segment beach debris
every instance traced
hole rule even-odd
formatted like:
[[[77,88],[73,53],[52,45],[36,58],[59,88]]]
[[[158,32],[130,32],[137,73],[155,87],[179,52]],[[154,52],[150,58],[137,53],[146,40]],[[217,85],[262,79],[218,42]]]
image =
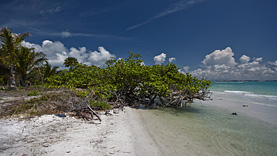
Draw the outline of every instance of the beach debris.
[[[235,112],[233,112],[232,115],[239,115]]]
[[[248,105],[243,105],[243,107],[248,107]]]
[[[42,146],[45,147],[49,147],[51,145],[48,143],[43,143]]]
[[[67,116],[66,115],[62,113],[63,114],[55,114],[55,116],[63,118]]]

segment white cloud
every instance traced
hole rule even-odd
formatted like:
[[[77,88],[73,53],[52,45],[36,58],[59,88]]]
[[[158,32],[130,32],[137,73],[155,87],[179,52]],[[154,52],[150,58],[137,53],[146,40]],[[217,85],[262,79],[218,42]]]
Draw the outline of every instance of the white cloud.
[[[64,59],[68,57],[67,52],[68,51],[67,49],[61,42],[57,41],[53,42],[48,40],[44,40],[41,46],[37,44],[33,44],[28,42],[23,41],[22,44],[22,45],[30,48],[34,48],[36,52],[41,52],[45,53],[47,58],[49,59],[49,63],[54,66],[57,66],[62,67],[63,65]]]
[[[68,31],[63,31],[62,33],[61,31],[61,35],[63,38],[67,38],[72,36],[72,34]]]
[[[40,14],[45,16],[46,15],[53,15],[61,11],[63,9],[59,6],[58,6],[54,8],[50,8],[45,10],[42,10],[41,9]]]
[[[189,66],[186,66],[182,68],[184,69],[186,73],[189,71],[190,67]]]
[[[262,63],[263,58],[261,57],[257,58],[253,58],[250,62],[250,57],[245,55],[242,55],[239,60],[240,60],[240,63],[235,62],[234,55],[234,54],[231,49],[232,48],[227,47],[226,49],[222,50],[217,50],[208,55],[206,55],[205,59],[202,61],[204,69],[198,69],[190,72],[191,74],[200,78],[204,76],[208,79],[215,80],[276,80],[277,78],[277,61],[274,62]]]
[[[212,53],[208,55],[206,55],[204,60],[202,62],[203,64],[208,66],[211,65],[223,64],[229,66],[234,66],[238,63],[236,63],[234,57],[233,59],[234,53],[233,54],[232,49],[229,47],[225,48],[227,49],[221,50],[216,50]]]
[[[155,64],[160,64],[164,63],[166,58],[166,54],[162,53],[161,54],[154,57],[153,59],[155,62]]]
[[[269,62],[269,64],[273,66],[277,66],[277,61],[273,61],[275,62]]]
[[[177,59],[173,57],[172,57],[170,58],[169,59],[169,63],[171,63],[175,60]]]
[[[260,58],[253,58],[253,60],[257,62],[261,62],[262,61],[262,57],[258,57]]]
[[[247,63],[250,61],[250,57],[246,56],[247,55],[242,55],[240,59],[239,59],[242,64]]]
[[[104,65],[107,60],[111,59],[111,57],[116,57],[115,55],[110,53],[102,47],[98,47],[99,52],[95,51],[87,51],[86,47],[81,47],[77,48],[71,47],[69,51],[61,42],[57,41],[53,42],[49,40],[44,40],[41,45],[37,44],[35,44],[24,41],[22,43],[23,46],[31,48],[35,48],[35,51],[45,53],[49,63],[54,66],[58,66],[63,69],[64,65],[63,64],[65,59],[68,57],[74,57],[79,61],[77,62],[89,65],[95,65],[100,67]]]
[[[84,61],[88,58],[89,54],[87,52],[85,47],[81,47],[78,49],[77,49],[73,47],[71,47],[69,53],[68,53],[70,57],[73,57],[77,59],[79,63],[80,62],[84,63]]]
[[[98,51],[91,52],[88,59],[91,63],[97,66],[103,66],[107,60],[117,57],[115,55],[110,53],[103,47],[98,47]]]

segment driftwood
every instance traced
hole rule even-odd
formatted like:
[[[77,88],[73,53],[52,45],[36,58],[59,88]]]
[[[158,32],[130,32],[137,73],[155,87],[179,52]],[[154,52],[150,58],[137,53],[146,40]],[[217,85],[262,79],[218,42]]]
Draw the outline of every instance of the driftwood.
[[[93,114],[94,115],[95,115],[101,123],[102,120],[101,119],[93,109],[87,104],[87,106]]]
[[[76,93],[73,92],[73,98],[72,103],[73,103],[71,111],[76,113],[76,117],[77,116],[81,118],[83,118],[83,119],[88,121],[93,119],[93,115],[94,117],[95,115],[100,122],[102,121],[100,117],[96,112],[96,111],[93,110],[88,103],[89,103],[89,98],[83,98],[77,97]]]

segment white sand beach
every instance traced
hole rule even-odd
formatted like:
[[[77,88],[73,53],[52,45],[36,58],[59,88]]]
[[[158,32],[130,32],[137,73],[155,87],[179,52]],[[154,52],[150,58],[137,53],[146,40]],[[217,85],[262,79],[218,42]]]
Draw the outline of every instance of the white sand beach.
[[[119,114],[105,115],[101,115],[102,122],[95,120],[88,122],[70,117],[61,118],[54,115],[46,115],[25,120],[19,119],[0,119],[0,155],[22,155],[26,156],[37,155],[91,155],[95,156],[114,155],[122,156],[123,155],[149,156],[168,155],[188,155],[192,156],[203,155],[245,155],[249,156],[272,155],[277,152],[276,149],[276,112],[277,107],[254,102],[241,101],[238,99],[229,99],[216,94],[212,101],[197,101],[189,107],[177,109],[171,108],[166,108],[154,110],[145,110],[126,107],[124,111],[120,111]],[[234,111],[238,115],[231,115]]]
[[[101,115],[102,120],[101,124],[97,119],[92,122],[87,122],[71,117],[62,118],[52,115],[46,115],[28,120],[8,119],[1,119],[0,122],[1,125],[0,130],[0,156],[13,155],[54,155],[83,155],[81,156],[89,155],[93,155],[97,156],[102,155],[139,155],[143,156],[148,155],[162,155],[153,141],[144,128],[139,116],[135,110],[127,107],[125,111],[120,111],[119,114],[114,114],[110,116]]]

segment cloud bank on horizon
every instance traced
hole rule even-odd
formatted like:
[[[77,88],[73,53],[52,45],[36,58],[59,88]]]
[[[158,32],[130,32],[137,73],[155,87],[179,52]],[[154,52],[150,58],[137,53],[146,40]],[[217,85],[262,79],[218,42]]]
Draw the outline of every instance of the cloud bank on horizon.
[[[232,50],[230,46],[222,50],[217,50],[205,56],[204,60],[201,63],[201,68],[194,70],[189,71],[190,67],[186,66],[179,70],[180,72],[185,73],[189,72],[194,76],[200,78],[204,77],[211,80],[277,80],[277,60],[272,62],[264,62],[262,57],[255,57],[251,58],[248,56],[242,55],[237,63],[234,57],[235,54]],[[68,50],[64,45],[64,44],[58,41],[53,42],[48,40],[44,40],[41,45],[37,44],[30,43],[25,41],[22,42],[22,45],[30,48],[34,48],[38,52],[43,52],[46,54],[50,64],[55,66],[59,66],[60,68],[64,68],[63,61],[68,57],[74,57],[81,63],[89,65],[94,65],[100,67],[104,67],[106,61],[110,59],[115,59],[116,55],[109,52],[103,47],[98,47],[98,51],[88,51],[86,47],[82,47],[76,48],[72,47]],[[153,57],[154,63],[160,65],[166,63],[166,54],[162,53]],[[173,61],[177,61],[175,57],[168,58],[168,63],[172,63]]]
[[[239,58],[240,62],[236,62],[234,57],[234,53],[230,47],[228,47],[222,50],[216,50],[210,54],[206,55],[204,60],[202,62],[202,68],[189,72],[193,75],[199,78],[202,77],[213,80],[277,80],[277,61],[264,63],[262,57],[255,58],[254,56],[251,60],[249,56],[243,55]]]

